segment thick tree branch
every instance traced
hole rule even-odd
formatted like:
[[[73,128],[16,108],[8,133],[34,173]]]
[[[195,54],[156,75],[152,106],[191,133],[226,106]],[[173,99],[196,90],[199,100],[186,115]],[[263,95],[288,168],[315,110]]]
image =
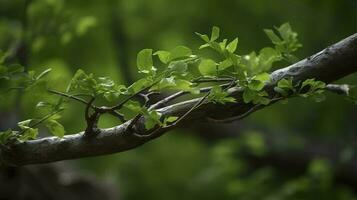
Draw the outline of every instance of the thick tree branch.
[[[144,126],[145,119],[142,116],[135,124],[134,128],[128,129],[127,127],[131,124],[131,120],[119,126],[102,130],[93,137],[84,137],[83,132],[76,134],[66,136],[62,138],[50,137],[23,142],[17,142],[8,146],[0,151],[0,159],[5,163],[11,165],[18,166],[30,164],[44,163],[62,160],[101,155],[125,151],[139,146],[165,133],[169,130],[176,127],[162,128],[158,129],[155,133],[149,137],[138,137],[132,132],[136,130],[142,134],[146,134],[150,131],[145,131]],[[357,33],[329,47],[318,53],[288,67],[274,71],[271,75],[272,81],[266,85],[265,89],[273,98],[274,92],[273,87],[279,79],[291,77],[295,81],[302,81],[309,78],[314,78],[328,83],[332,82],[357,71]],[[205,103],[196,109],[181,122],[180,125],[191,124],[195,121],[210,118],[220,120],[242,115],[253,108],[255,104],[246,104],[241,101],[242,89],[238,87],[234,87],[227,90],[230,94],[238,99],[238,103],[221,105],[210,103]],[[161,108],[156,110],[164,115],[176,116],[180,116],[184,114],[194,106],[200,99],[200,98],[182,102]],[[264,108],[261,105],[259,109]]]

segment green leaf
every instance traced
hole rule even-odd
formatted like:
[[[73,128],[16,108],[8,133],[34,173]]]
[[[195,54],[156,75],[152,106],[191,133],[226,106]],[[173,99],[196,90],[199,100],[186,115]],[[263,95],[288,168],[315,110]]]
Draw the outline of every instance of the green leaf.
[[[283,24],[278,28],[277,29],[284,40],[289,40],[291,36],[292,38],[293,36],[293,32],[289,23],[285,23]]]
[[[277,85],[278,87],[286,90],[294,90],[294,88],[293,83],[291,78],[289,79],[284,79],[286,78],[279,80],[278,84]]]
[[[46,121],[46,126],[53,135],[61,138],[62,137],[64,136],[65,132],[65,130],[62,124],[61,124],[55,120],[53,119],[49,120]]]
[[[238,38],[235,38],[233,41],[228,44],[226,48],[230,53],[234,53],[237,47],[238,42]]]
[[[212,76],[216,75],[217,71],[217,65],[213,60],[209,59],[205,59],[201,61],[198,67],[201,74],[205,76]]]
[[[281,56],[280,55],[275,49],[268,47],[267,47],[260,50],[259,55],[259,64],[262,71],[266,71],[270,70],[274,62],[281,60]]]
[[[67,92],[71,92],[77,89],[84,90],[82,91],[89,92],[95,95],[98,93],[97,88],[98,90],[98,86],[97,82],[94,77],[93,74],[86,74],[83,70],[79,69],[78,69],[71,81],[69,86],[68,87]]]
[[[244,103],[248,103],[255,99],[256,94],[253,90],[247,89],[245,89],[243,93],[243,99]]]
[[[191,93],[192,94],[199,94],[200,92],[201,91],[197,88],[192,87],[193,84],[189,81],[181,79],[177,79],[179,80],[176,80],[176,85],[174,89],[185,91],[187,91]]]
[[[125,107],[132,111],[132,112],[136,113],[136,114],[141,112],[142,108],[141,104],[139,102],[130,100],[131,101],[129,101],[123,106]]]
[[[188,67],[187,63],[182,61],[174,61],[169,64],[168,69],[169,69],[171,73],[175,73],[181,75],[185,75],[187,71],[187,67]]]
[[[231,59],[227,59],[219,63],[218,68],[220,70],[224,70],[229,67],[233,65],[233,63]]]
[[[270,81],[270,75],[267,73],[263,73],[256,75],[254,78],[254,80],[258,80],[262,82],[266,82]]]
[[[189,48],[185,46],[178,46],[176,47],[170,51],[170,60],[173,60],[179,58],[186,57],[190,57],[188,56],[192,55],[192,50]]]
[[[140,79],[132,84],[132,85],[128,87],[128,93],[130,94],[134,94],[138,92],[142,89],[146,87],[151,84],[152,84],[152,81],[149,80],[145,78],[141,79]]]
[[[20,141],[26,141],[32,139],[36,139],[36,138],[38,134],[38,129],[36,128],[37,129],[31,128],[26,128],[22,134],[19,138]]]
[[[218,39],[219,37],[220,31],[219,27],[215,26],[213,26],[211,34],[211,38],[210,41],[212,42]]]
[[[311,87],[308,89],[312,92],[315,91],[319,89],[323,89],[327,86],[326,85],[324,82],[320,81],[315,81],[315,79],[307,79],[302,83],[301,88],[302,89],[307,86]]]
[[[146,117],[145,123],[145,127],[148,131],[149,130],[153,128],[157,125],[162,125],[161,120],[160,122],[161,115],[162,114],[154,110],[152,111],[151,111],[144,113],[145,118]]]
[[[162,63],[166,64],[171,61],[171,53],[167,51],[158,51],[156,52],[152,55],[157,55]]]
[[[248,88],[251,90],[259,91],[263,89],[265,85],[264,82],[257,80],[253,80],[248,84]]]
[[[243,96],[243,101],[246,103],[253,102],[255,104],[261,104],[266,105],[270,103],[270,99],[265,97],[269,96],[268,95],[267,92],[263,91],[259,91],[253,90],[248,87],[244,89]]]
[[[178,118],[179,117],[173,116],[168,116],[170,117],[166,117],[164,120],[164,124],[167,125],[167,123],[171,123],[176,121]]]
[[[169,78],[164,78],[160,80],[161,81],[150,89],[153,90],[161,90],[171,88],[175,88],[176,84],[176,79],[175,81],[174,77],[167,77]]]
[[[198,33],[199,32],[195,32],[196,36],[197,35],[203,40],[208,43],[209,41],[209,37],[207,35]]]
[[[220,49],[225,49],[226,48],[226,44],[228,40],[226,39],[223,40],[223,41],[219,43]]]
[[[149,73],[156,70],[155,69],[153,66],[152,53],[152,49],[144,49],[140,51],[137,56],[137,66],[138,68],[141,73]]]
[[[282,41],[279,37],[279,36],[275,34],[273,30],[269,29],[264,29],[264,31],[269,38],[272,42],[274,44],[278,44],[282,42]]]
[[[213,86],[208,97],[209,100],[215,103],[225,104],[226,103],[235,103],[236,101],[237,100],[233,97],[229,97],[229,93],[225,91],[223,91],[221,87],[216,85],[217,86]]]
[[[10,129],[7,130],[2,132],[0,132],[0,144],[1,144],[5,145],[12,136],[15,136],[14,132]]]
[[[28,120],[21,121],[17,123],[20,128],[22,129],[26,129],[30,127],[30,123],[32,122],[32,119],[28,119]]]

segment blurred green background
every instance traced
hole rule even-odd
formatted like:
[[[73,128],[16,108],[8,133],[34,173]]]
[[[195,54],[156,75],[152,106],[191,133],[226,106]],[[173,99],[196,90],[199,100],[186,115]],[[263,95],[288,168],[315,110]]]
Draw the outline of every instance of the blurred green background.
[[[291,99],[288,104],[276,104],[253,114],[246,119],[229,124],[215,125],[204,123],[198,123],[180,130],[173,131],[137,149],[113,155],[68,161],[79,173],[95,175],[100,179],[113,181],[121,199],[239,199],[248,200],[264,199],[269,200],[292,199],[357,199],[357,159],[356,155],[357,133],[357,107],[340,96],[329,94],[326,101],[317,103],[304,99]],[[224,38],[239,37],[238,54],[246,54],[271,44],[262,31],[289,21],[304,47],[296,53],[299,58],[304,58],[356,32],[357,0],[149,0],[0,0],[0,49],[19,51],[13,61],[25,65],[28,70],[41,70],[52,67],[50,77],[66,84],[79,67],[100,76],[109,76],[120,83],[128,84],[139,78],[135,64],[137,52],[143,48],[170,49],[178,45],[185,45],[197,50],[201,42],[193,32],[207,33],[213,25],[220,26]],[[34,106],[43,97],[31,93],[20,96],[31,101],[22,102],[16,94],[0,100],[0,128],[4,129],[15,125],[17,121],[36,115]],[[62,120],[68,134],[83,130],[85,125],[82,115],[84,108],[75,104],[64,115]],[[118,124],[112,117],[101,121],[101,127],[108,127]],[[351,75],[340,82],[357,83],[357,75]],[[60,90],[64,85],[52,85]]]

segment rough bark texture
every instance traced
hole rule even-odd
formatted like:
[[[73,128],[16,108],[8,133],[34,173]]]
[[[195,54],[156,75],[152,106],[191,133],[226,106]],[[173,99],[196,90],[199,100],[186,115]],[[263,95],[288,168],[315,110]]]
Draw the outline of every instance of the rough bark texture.
[[[172,128],[161,128],[152,135],[148,137],[136,137],[132,130],[127,128],[131,121],[112,128],[101,130],[99,134],[84,137],[83,132],[66,136],[62,138],[50,137],[23,142],[18,142],[11,145],[6,148],[2,148],[0,152],[0,158],[5,164],[16,166],[41,163],[92,156],[121,152],[137,147],[149,141],[162,135]],[[273,88],[277,81],[283,78],[291,77],[295,81],[302,81],[308,78],[314,78],[328,83],[332,82],[357,71],[357,33],[327,48],[316,54],[285,68],[277,70],[271,73],[272,82],[266,85],[265,89],[271,96],[274,92]],[[207,103],[204,104],[193,112],[178,125],[184,125],[198,120],[207,119],[212,119],[216,120],[239,116],[256,107],[254,104],[246,104],[241,101],[242,90],[238,87],[229,89],[230,94],[238,99],[238,103],[222,105]],[[172,115],[176,116],[181,115],[188,111],[199,99],[194,99],[157,109],[164,115]],[[142,135],[148,134],[143,129],[145,119],[141,118],[135,123],[136,130],[140,130]]]

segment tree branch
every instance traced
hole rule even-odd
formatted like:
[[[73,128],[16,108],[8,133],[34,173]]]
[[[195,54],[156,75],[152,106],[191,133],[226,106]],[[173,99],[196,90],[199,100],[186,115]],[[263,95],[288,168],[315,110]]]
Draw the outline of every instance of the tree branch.
[[[112,128],[101,130],[100,133],[91,137],[84,137],[83,132],[71,135],[67,135],[62,138],[54,137],[48,137],[40,139],[23,142],[16,142],[9,145],[7,149],[1,149],[0,154],[0,159],[5,163],[9,165],[18,166],[30,164],[44,163],[62,160],[115,153],[125,151],[139,146],[155,138],[160,136],[176,126],[168,128],[162,128],[158,130],[153,137],[143,138],[134,136],[133,129],[127,129],[127,126],[132,122],[131,120],[123,124]],[[294,81],[302,81],[309,78],[314,78],[328,83],[332,82],[357,71],[357,33],[313,55],[288,67],[274,71],[271,75],[272,81],[264,87],[265,89],[272,98],[275,94],[273,88],[279,79],[292,77]],[[197,121],[210,117],[219,120],[241,115],[252,109],[255,105],[250,103],[246,105],[242,100],[242,89],[238,87],[233,87],[227,91],[236,98],[238,103],[234,103],[222,105],[210,103],[205,103],[195,110],[180,123],[180,125],[191,124]],[[196,104],[201,98],[197,98],[161,108],[156,110],[164,115],[175,116],[181,116]],[[151,131],[145,131],[144,124],[145,120],[142,116],[134,125],[141,133],[146,134]],[[259,109],[263,108],[265,106],[260,106]]]

